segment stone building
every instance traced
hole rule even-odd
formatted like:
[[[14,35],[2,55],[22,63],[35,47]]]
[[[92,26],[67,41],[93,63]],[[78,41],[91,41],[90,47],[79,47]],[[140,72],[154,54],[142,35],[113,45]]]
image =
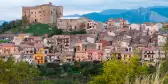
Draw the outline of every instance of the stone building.
[[[155,65],[156,63],[160,63],[158,62],[166,57],[165,56],[164,52],[161,47],[146,47],[142,49],[142,54],[141,59],[142,63],[145,63],[151,65]]]
[[[23,6],[22,9],[22,18],[26,17],[28,21],[30,24],[35,23],[51,24],[57,23],[56,22],[58,17],[59,18],[63,16],[63,6],[56,6],[52,5],[51,1],[49,4],[45,4],[34,6],[29,7]]]
[[[43,42],[44,42],[44,46],[47,47],[53,47],[51,48],[55,51],[53,52],[58,52],[63,53],[64,51],[66,51],[64,52],[69,51],[70,47],[70,36],[68,35],[54,35],[53,37],[49,39],[50,38],[45,38]]]
[[[78,17],[62,17],[58,19],[57,20],[57,25],[58,29],[61,29],[65,31],[70,31],[84,29],[86,28],[86,23],[88,20],[89,19]]]
[[[13,55],[13,54],[18,52],[18,47],[13,43],[1,43],[0,46],[0,55],[3,56],[8,56]]]
[[[89,20],[87,23],[86,29],[96,29],[98,23],[92,20]]]

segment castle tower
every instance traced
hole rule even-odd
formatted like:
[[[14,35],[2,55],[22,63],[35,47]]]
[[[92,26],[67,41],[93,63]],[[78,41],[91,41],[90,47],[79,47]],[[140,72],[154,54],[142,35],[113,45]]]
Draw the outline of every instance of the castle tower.
[[[35,23],[50,24],[55,24],[57,20],[57,18],[63,17],[63,6],[55,6],[51,4],[53,3],[49,2],[48,4],[44,4],[35,6],[28,7],[24,6],[22,8],[22,19],[25,19],[26,17],[26,21],[27,20],[29,24]]]

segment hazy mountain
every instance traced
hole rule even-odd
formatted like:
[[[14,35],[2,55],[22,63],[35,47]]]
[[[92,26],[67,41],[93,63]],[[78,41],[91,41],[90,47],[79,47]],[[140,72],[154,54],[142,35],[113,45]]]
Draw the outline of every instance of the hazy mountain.
[[[162,6],[155,6],[153,7],[143,8],[143,7],[136,9],[127,10],[123,9],[111,9],[105,10],[99,13],[97,13],[95,12],[82,15],[81,16],[81,17],[85,17],[96,21],[106,22],[108,19],[112,18],[116,19],[117,18],[123,18],[127,20],[131,23],[136,23],[151,22],[168,22],[168,7]],[[78,16],[77,14],[75,15],[70,15],[73,16]]]
[[[153,7],[155,8],[150,8],[150,10],[156,12],[162,16],[167,17],[168,19],[168,7]]]
[[[136,9],[134,9],[122,14],[121,14],[123,19],[125,19],[132,23],[139,23],[148,22],[151,20],[149,18],[151,13],[150,9],[144,8],[140,7],[142,8]]]
[[[88,18],[92,20],[103,22],[105,22],[110,18],[114,18],[115,19],[123,17],[119,14],[113,15],[103,15],[99,13],[88,13],[90,14],[85,14],[81,16],[84,17]]]
[[[108,10],[104,10],[100,12],[100,14],[105,15],[120,14],[127,12],[129,10],[123,9],[106,9]]]
[[[2,25],[5,21],[6,20],[0,20],[0,25]]]
[[[63,17],[80,17],[82,15],[76,14],[72,15],[68,15]]]

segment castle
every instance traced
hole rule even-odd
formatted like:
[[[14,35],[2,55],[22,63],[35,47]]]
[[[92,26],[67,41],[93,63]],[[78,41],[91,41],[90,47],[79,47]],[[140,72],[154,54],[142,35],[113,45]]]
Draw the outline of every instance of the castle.
[[[55,6],[51,4],[53,3],[49,2],[49,4],[44,4],[36,6],[26,7],[28,6],[23,6],[22,9],[22,18],[26,17],[28,21],[30,24],[35,23],[51,24],[56,24],[57,18],[63,17],[63,6]]]

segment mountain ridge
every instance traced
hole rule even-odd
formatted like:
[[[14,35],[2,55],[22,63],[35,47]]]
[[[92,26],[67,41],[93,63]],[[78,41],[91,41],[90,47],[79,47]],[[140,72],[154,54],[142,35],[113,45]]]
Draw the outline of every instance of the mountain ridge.
[[[100,12],[94,12],[86,14],[80,15],[76,14],[77,17],[84,17],[88,18],[92,20],[103,22],[109,21],[107,20],[111,18],[117,19],[115,18],[122,18],[127,20],[131,23],[137,23],[152,22],[168,22],[168,7],[164,6],[152,6],[154,7],[149,7],[147,8],[141,7],[137,9],[132,9],[128,10],[124,9],[110,9],[104,10]],[[75,15],[74,16],[75,18]]]

